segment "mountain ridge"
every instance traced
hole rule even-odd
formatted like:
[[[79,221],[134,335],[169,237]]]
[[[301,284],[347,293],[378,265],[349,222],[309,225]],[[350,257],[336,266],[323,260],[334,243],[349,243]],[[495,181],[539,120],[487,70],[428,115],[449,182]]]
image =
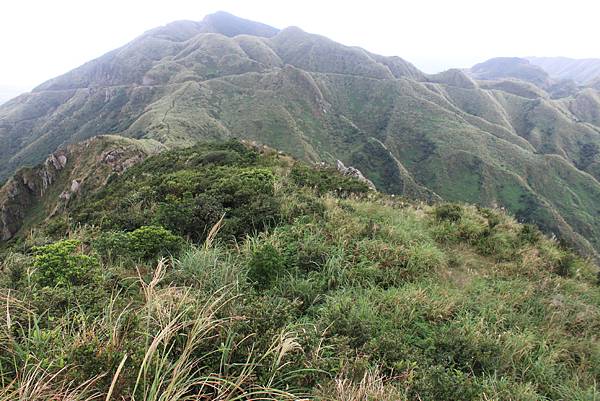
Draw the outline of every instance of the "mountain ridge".
[[[294,27],[275,31],[242,22],[237,32],[258,29],[274,35],[270,37],[243,34],[231,37],[219,32],[201,32],[201,23],[184,22],[150,31],[129,44],[39,86],[34,92],[0,108],[0,176],[5,177],[19,166],[38,163],[58,147],[105,133],[157,141],[168,147],[188,146],[202,140],[221,140],[236,137],[269,145],[307,161],[332,163],[337,159],[356,166],[383,191],[431,200],[434,193],[444,199],[505,207],[523,221],[534,222],[590,254],[600,247],[600,211],[595,200],[600,196],[600,133],[596,90],[590,88],[572,93],[566,88],[540,87],[510,76],[484,80],[476,79],[454,69],[437,75],[426,75],[401,58],[377,56],[362,49],[342,45]],[[233,33],[227,24],[214,24],[210,29]]]

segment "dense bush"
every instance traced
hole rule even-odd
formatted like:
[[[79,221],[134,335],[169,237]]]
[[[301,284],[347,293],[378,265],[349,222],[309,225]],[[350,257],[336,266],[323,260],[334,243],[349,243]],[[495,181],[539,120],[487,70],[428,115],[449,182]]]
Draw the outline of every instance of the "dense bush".
[[[158,226],[144,226],[131,232],[110,232],[104,233],[96,240],[94,245],[100,254],[106,257],[117,256],[124,257],[128,257],[133,259],[154,260],[162,257],[176,254],[181,248],[184,242],[181,237],[175,235],[165,228]]]
[[[454,204],[442,204],[434,208],[433,213],[436,219],[440,221],[458,222],[461,218],[463,214],[463,209],[460,205]]]
[[[206,236],[209,231],[219,220],[225,213],[225,209],[222,203],[213,196],[206,194],[201,194],[195,197],[189,196],[181,198],[167,197],[163,202],[159,202],[154,220],[158,224],[179,235],[187,237],[193,241],[198,242],[202,241]]]
[[[335,193],[342,196],[352,194],[362,194],[367,193],[370,189],[368,185],[353,178],[340,175],[334,167],[311,167],[301,163],[296,163],[289,174],[294,183],[300,186],[313,188],[318,194]]]
[[[258,158],[258,153],[236,142],[217,145],[201,145],[175,152],[167,152],[150,158],[143,163],[128,170],[124,175],[113,180],[99,193],[78,201],[73,216],[76,223],[94,223],[106,229],[132,231],[143,226],[160,225],[181,236],[196,242],[202,242],[210,230],[224,215],[226,219],[220,234],[225,239],[242,239],[245,235],[265,230],[280,219],[280,198],[274,194],[275,179],[272,169],[263,165],[265,161]]]
[[[97,273],[99,262],[95,257],[84,254],[79,248],[82,246],[81,242],[74,240],[63,240],[58,242],[44,246],[32,248],[35,254],[34,261],[35,272],[34,277],[36,281],[39,285],[48,287],[77,285],[86,284],[86,279]]]
[[[144,226],[128,234],[127,246],[132,256],[142,259],[156,259],[169,254],[175,254],[181,248],[182,244],[181,238],[174,235],[169,231],[160,226]]]
[[[83,193],[72,201],[72,223],[95,223],[65,227],[66,214],[50,230],[54,236],[65,230],[72,239],[54,242],[37,231],[0,251],[0,342],[0,399],[89,399],[97,392],[101,399],[266,399],[383,400],[530,400],[564,399],[583,400],[599,398],[600,354],[597,338],[600,308],[593,266],[529,226],[521,226],[503,212],[464,205],[417,206],[382,194],[367,197],[349,196],[355,184],[333,172],[297,164],[273,154],[263,155],[234,142],[166,152],[112,179],[99,195]],[[102,257],[102,268],[88,245]]]
[[[284,260],[276,248],[269,244],[266,244],[254,252],[248,264],[248,278],[253,285],[258,289],[264,289],[269,287],[277,278],[283,274],[284,270]]]

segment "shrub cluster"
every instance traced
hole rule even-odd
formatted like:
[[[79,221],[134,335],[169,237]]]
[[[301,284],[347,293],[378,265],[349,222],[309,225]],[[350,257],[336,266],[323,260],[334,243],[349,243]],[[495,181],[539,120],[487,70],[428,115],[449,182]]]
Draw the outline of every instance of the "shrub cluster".
[[[542,235],[535,227],[520,225],[501,212],[462,205],[412,206],[390,198],[345,196],[363,191],[345,177],[256,153],[234,142],[217,145],[201,145],[159,155],[113,179],[99,195],[84,195],[75,201],[74,221],[95,225],[70,228],[70,238],[51,243],[38,232],[3,251],[0,258],[0,341],[0,400],[21,399],[132,399],[147,400],[174,399],[371,400],[593,399],[599,397],[600,355],[597,338],[600,306],[591,265]],[[209,230],[225,213],[219,239],[205,241]]]
[[[94,247],[99,253],[105,257],[119,257],[130,258],[138,260],[156,260],[162,257],[173,255],[177,253],[181,248],[184,242],[182,238],[173,234],[168,230],[163,227],[157,226],[143,226],[131,232],[108,232],[102,233],[94,243]]]
[[[81,250],[82,245],[80,241],[76,240],[63,240],[47,245],[33,248],[32,250],[35,254],[33,267],[35,268],[34,279],[39,285],[45,287],[60,287],[85,284],[98,271],[99,263],[95,257],[84,254]]]

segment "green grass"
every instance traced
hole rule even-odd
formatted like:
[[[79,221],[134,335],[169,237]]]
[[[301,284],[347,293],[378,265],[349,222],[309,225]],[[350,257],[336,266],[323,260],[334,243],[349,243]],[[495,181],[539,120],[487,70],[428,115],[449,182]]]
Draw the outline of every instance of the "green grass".
[[[600,396],[597,383],[600,378],[600,348],[597,340],[600,318],[600,295],[595,266],[542,235],[535,227],[520,225],[502,211],[457,204],[424,205],[361,190],[333,171],[311,168],[271,151],[260,153],[234,142],[202,145],[151,157],[100,189],[81,196],[69,212],[71,226],[63,233],[41,227],[1,252],[0,297],[5,312],[0,317],[0,400],[60,398],[70,400],[106,399],[159,400],[225,399],[406,400],[546,400],[555,399],[592,400]],[[161,211],[156,205],[219,190],[228,211],[205,230],[171,233],[157,227],[137,227],[155,219]],[[267,225],[244,224],[242,211],[273,214]],[[155,246],[178,234],[182,245],[160,255]],[[232,177],[252,177],[258,171],[264,179],[258,192],[254,180],[231,181]],[[267,194],[273,207],[265,210],[259,202]],[[225,201],[231,187],[236,199]],[[78,261],[94,261],[93,268],[83,271],[89,265]],[[127,240],[140,237],[142,243]]]

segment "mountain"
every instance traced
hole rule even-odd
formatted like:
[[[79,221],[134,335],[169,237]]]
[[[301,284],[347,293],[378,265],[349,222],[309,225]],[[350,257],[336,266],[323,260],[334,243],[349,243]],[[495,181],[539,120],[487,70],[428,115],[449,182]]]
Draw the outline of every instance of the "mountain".
[[[478,64],[474,66],[470,69],[471,74],[477,79],[488,80],[507,78],[513,78],[532,83],[542,88],[549,85],[550,78],[548,73],[543,69],[525,59],[507,57],[505,58],[494,58]]]
[[[330,400],[334,401],[459,400],[593,400],[600,396],[599,295],[595,266],[543,235],[532,225],[521,225],[503,211],[449,203],[430,205],[377,193],[365,183],[330,166],[304,163],[266,146],[232,141],[205,143],[170,151],[154,142],[104,135],[57,152],[44,164],[18,174],[7,187],[31,196],[31,209],[52,211],[0,248],[0,291],[3,311],[0,315],[1,400]]]
[[[532,84],[541,89],[553,98],[565,98],[576,94],[579,89],[575,81],[571,79],[559,79],[551,76],[547,71],[533,63],[527,59],[512,57],[505,57],[503,58],[494,58],[474,66],[468,71],[471,76],[478,79],[489,81],[499,80],[505,84],[511,80],[515,80]],[[544,96],[543,92],[538,95]]]
[[[597,89],[579,88],[551,80],[547,86],[544,70],[516,59],[517,70],[502,74],[507,63],[479,66],[475,75],[456,69],[428,76],[400,57],[381,57],[360,48],[346,46],[295,27],[280,30],[219,12],[199,22],[181,21],[149,31],[128,44],[46,83],[0,107],[0,177],[6,179],[21,166],[34,166],[65,145],[106,134],[157,142],[168,148],[191,146],[199,141],[239,138],[271,146],[306,161],[335,163],[337,159],[362,171],[381,191],[429,201],[460,201],[507,209],[521,221],[531,222],[591,255],[600,250],[600,138]]]
[[[544,69],[551,77],[562,79],[569,79],[574,81],[578,84],[587,86],[600,79],[600,59],[574,59],[563,57],[529,57],[528,59],[532,64]]]

